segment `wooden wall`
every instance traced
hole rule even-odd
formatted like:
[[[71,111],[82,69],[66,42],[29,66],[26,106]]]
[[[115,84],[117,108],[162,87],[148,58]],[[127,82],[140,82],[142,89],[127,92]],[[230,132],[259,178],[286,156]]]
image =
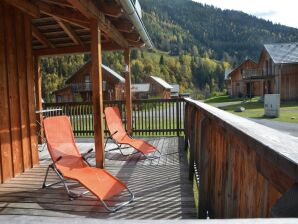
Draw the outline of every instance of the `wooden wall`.
[[[1,144],[0,153],[0,182],[2,183],[32,167],[38,163],[38,153],[37,146],[36,127],[34,93],[34,80],[31,33],[31,19],[16,9],[0,1],[0,94],[1,98],[0,105],[0,140]]]
[[[281,100],[298,100],[298,65],[286,65],[288,66],[283,66],[281,72]]]
[[[193,165],[195,162],[199,175],[199,214],[200,218],[206,218],[207,212],[211,218],[247,218],[266,217],[270,216],[270,210],[276,202],[298,179],[297,171],[298,167],[298,158],[294,149],[298,144],[298,140],[292,137],[253,122],[202,103],[191,100],[186,100],[185,129],[186,138],[189,143],[190,157],[190,177],[192,178],[195,170]]]

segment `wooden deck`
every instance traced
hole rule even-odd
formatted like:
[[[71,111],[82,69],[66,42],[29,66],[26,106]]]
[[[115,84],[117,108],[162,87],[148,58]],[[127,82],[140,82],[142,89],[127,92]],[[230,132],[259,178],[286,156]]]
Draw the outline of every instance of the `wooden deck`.
[[[62,186],[58,186],[46,189],[41,189],[43,179],[47,166],[50,161],[46,148],[40,154],[40,165],[24,173],[5,184],[0,185],[0,215],[16,215],[77,218],[131,219],[187,219],[196,217],[196,210],[194,204],[192,185],[188,178],[185,154],[183,150],[183,138],[173,137],[156,137],[156,138],[147,139],[160,150],[163,155],[158,159],[152,160],[144,159],[137,154],[132,156],[122,156],[117,150],[106,154],[106,169],[125,182],[135,194],[135,201],[128,206],[114,213],[107,213],[94,196],[90,195],[85,196],[73,201],[69,201]],[[92,140],[88,139],[78,139],[77,143],[82,153],[86,151],[93,146]],[[110,203],[125,199],[127,195],[121,195],[116,198],[111,199]],[[50,180],[57,180],[56,176],[52,173]],[[91,163],[94,163],[94,153],[90,159]],[[73,188],[80,190],[76,184],[73,184]],[[130,148],[123,152],[131,152]],[[111,143],[107,147],[113,147]]]

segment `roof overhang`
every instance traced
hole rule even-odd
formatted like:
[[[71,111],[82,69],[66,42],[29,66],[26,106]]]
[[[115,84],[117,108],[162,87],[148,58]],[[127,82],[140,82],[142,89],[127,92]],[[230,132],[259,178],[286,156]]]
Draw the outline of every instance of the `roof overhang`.
[[[89,52],[91,39],[90,30],[90,25],[92,20],[97,20],[101,31],[101,42],[103,51],[120,50],[130,48],[142,48],[146,47],[151,48],[153,47],[152,43],[134,3],[130,0],[46,0],[32,0],[14,1],[4,0],[32,16],[32,40],[33,54],[41,56],[78,53]]]

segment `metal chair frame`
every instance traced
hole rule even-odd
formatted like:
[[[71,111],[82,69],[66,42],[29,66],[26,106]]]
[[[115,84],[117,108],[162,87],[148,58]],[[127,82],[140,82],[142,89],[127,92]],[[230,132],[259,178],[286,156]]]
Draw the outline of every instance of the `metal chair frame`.
[[[135,154],[141,153],[146,159],[156,159],[160,158],[161,155],[161,153],[156,147],[156,151],[160,154],[159,156],[148,156],[143,153],[143,152],[136,150],[137,151],[129,154],[124,154],[122,151],[122,149],[132,148],[134,147],[127,146],[123,147],[121,146],[126,144],[118,144],[112,137],[119,131],[115,131],[112,135],[109,130],[109,135],[106,140],[104,146],[105,149],[108,142],[108,141],[110,138],[117,147],[115,148],[109,149],[104,151],[107,152],[119,150],[122,155],[125,156],[131,156]],[[132,138],[132,137],[128,135],[128,136]]]
[[[91,191],[86,191],[80,194],[77,194],[69,190],[67,183],[68,180],[64,178],[62,173],[57,169],[56,164],[58,161],[62,159],[61,155],[59,158],[48,166],[44,179],[42,187],[43,189],[49,187],[62,183],[69,197],[69,200],[74,200],[80,197],[89,193]],[[131,196],[129,200],[120,204],[117,206],[110,206],[103,200],[99,198],[100,201],[107,211],[112,212],[116,212],[116,211],[132,202],[134,199],[134,195],[130,189],[126,186],[126,190],[128,191]],[[47,179],[50,169],[52,169],[56,174],[59,178],[61,180],[50,184],[46,184]],[[90,163],[89,163],[85,157],[87,155],[94,150],[90,149],[82,158],[87,164],[87,165],[91,167]]]

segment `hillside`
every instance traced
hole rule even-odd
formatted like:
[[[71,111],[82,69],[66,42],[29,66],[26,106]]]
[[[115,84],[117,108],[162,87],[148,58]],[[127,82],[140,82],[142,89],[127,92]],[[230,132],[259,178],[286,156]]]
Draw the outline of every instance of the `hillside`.
[[[202,98],[214,92],[224,91],[224,72],[226,68],[233,67],[245,58],[249,57],[256,60],[264,43],[298,41],[298,29],[275,24],[238,11],[224,10],[186,0],[139,0],[143,10],[143,20],[156,49],[144,51],[136,50],[131,50],[131,66],[133,83],[140,83],[145,82],[148,76],[153,75],[161,77],[170,83],[179,83],[182,92],[190,92],[194,98]],[[63,86],[64,80],[89,59],[88,55],[77,55],[75,56],[53,57],[42,60],[43,82],[43,96],[46,101],[53,101],[54,97],[51,92]],[[122,52],[103,53],[103,62],[121,74],[124,62]]]
[[[185,51],[189,53],[194,53],[196,46],[201,54],[206,54],[210,57],[218,60],[231,58],[238,62],[247,57],[257,59],[264,43],[285,42],[291,42],[298,41],[298,29],[292,28],[286,26],[274,24],[273,23],[242,12],[230,10],[224,10],[188,0],[139,0],[144,11],[143,18],[144,22],[156,47],[161,50],[166,51],[170,51],[174,54],[178,54]]]

